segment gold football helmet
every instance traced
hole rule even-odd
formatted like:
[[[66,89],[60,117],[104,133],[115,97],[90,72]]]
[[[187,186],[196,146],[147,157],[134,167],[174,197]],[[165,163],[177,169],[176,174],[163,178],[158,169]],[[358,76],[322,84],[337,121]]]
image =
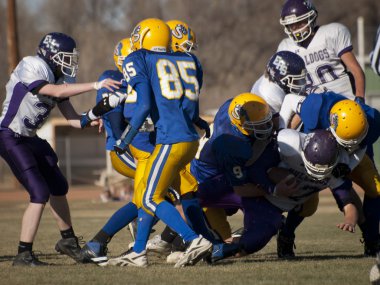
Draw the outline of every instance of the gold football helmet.
[[[120,41],[119,41],[115,47],[113,56],[116,67],[118,68],[121,73],[122,71],[122,65],[124,60],[131,52],[131,47],[130,38],[125,38]]]
[[[169,51],[170,47],[171,38],[171,34],[169,26],[163,21],[159,19],[153,18],[149,18],[144,20],[137,24],[133,31],[131,35],[131,47],[132,51],[138,50],[143,48],[148,50],[160,52],[165,52]]]
[[[240,132],[245,135],[252,136],[260,140],[266,139],[271,135],[273,127],[272,118],[272,114],[270,110],[269,106],[266,101],[257,95],[250,93],[243,93],[233,98],[229,106],[228,113],[232,124],[237,127]]]
[[[197,48],[196,36],[194,32],[185,22],[177,20],[170,20],[172,21],[167,21],[166,23],[169,27],[171,30],[171,48],[173,52],[191,52],[192,50],[196,50]]]
[[[335,137],[339,144],[347,148],[353,148],[359,144],[360,144],[367,134],[368,130],[368,124],[365,112],[363,110],[359,104],[352,100],[346,99],[334,104],[330,111],[330,128],[332,133]]]

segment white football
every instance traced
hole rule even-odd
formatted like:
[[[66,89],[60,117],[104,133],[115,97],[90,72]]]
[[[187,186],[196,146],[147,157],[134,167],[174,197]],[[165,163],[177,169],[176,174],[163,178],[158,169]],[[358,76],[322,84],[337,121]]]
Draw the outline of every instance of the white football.
[[[372,285],[380,285],[380,275],[379,266],[380,265],[376,264],[371,268],[370,272],[370,276],[369,274],[370,281]]]

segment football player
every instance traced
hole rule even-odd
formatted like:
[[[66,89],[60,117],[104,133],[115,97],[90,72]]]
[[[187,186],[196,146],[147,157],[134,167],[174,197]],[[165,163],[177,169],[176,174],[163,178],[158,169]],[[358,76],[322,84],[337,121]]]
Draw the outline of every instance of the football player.
[[[377,30],[374,47],[370,55],[370,58],[371,66],[373,70],[376,74],[380,76],[380,25]]]
[[[318,26],[316,23],[318,12],[312,4],[310,0],[287,0],[282,6],[280,22],[289,38],[282,40],[278,47],[278,51],[285,50],[295,52],[303,58],[306,63],[308,87],[323,86],[330,90],[343,95],[348,98],[353,99],[355,96],[363,100],[365,95],[365,78],[364,73],[356,59],[353,50],[350,33],[346,27],[338,23],[333,23],[326,25]]]
[[[242,202],[244,209],[244,231],[238,243],[239,247],[234,249],[229,245],[223,244],[219,247],[214,246],[212,257],[213,262],[235,255],[239,251],[245,254],[251,254],[263,248],[278,231],[282,224],[282,213],[288,211],[302,204],[315,193],[329,187],[333,189],[334,194],[339,202],[339,207],[344,211],[345,217],[344,221],[336,226],[345,231],[354,232],[358,216],[356,207],[352,203],[350,193],[352,184],[348,179],[336,178],[332,175],[332,171],[339,161],[346,161],[347,155],[340,154],[337,142],[332,134],[325,130],[317,130],[307,135],[291,129],[279,130],[277,138],[278,148],[281,159],[279,166],[267,169],[270,178],[275,182],[285,176],[290,178],[289,183],[294,183],[298,185],[290,191],[278,191],[277,186],[271,191],[265,193],[264,197],[254,197],[242,196]],[[261,163],[256,163],[249,171],[249,175],[259,185],[265,184],[266,175],[262,175],[262,171],[258,171],[263,167]],[[282,172],[285,168],[288,171]]]
[[[36,135],[37,130],[45,123],[52,109],[57,106],[63,115],[73,127],[80,128],[80,116],[75,112],[68,98],[89,91],[104,88],[111,90],[118,89],[119,82],[109,79],[88,83],[65,83],[75,81],[76,74],[78,67],[78,54],[75,40],[69,36],[62,33],[53,32],[44,36],[39,44],[36,56],[28,56],[22,59],[13,72],[6,86],[6,95],[0,120],[0,155],[7,163],[20,183],[24,186],[30,197],[30,202],[24,213],[18,249],[18,253],[13,262],[14,266],[34,266],[47,265],[35,256],[32,250],[33,244],[45,205],[50,200],[51,210],[61,232],[62,239],[56,244],[56,250],[79,261],[80,247],[72,226],[69,208],[66,196],[68,189],[67,181],[59,169],[57,156],[47,141],[40,138]],[[97,125],[94,121],[91,125]]]
[[[202,84],[202,75],[199,62],[195,56],[184,53],[166,53],[170,50],[171,34],[170,28],[162,20],[151,18],[142,21],[136,26],[131,35],[131,44],[134,51],[124,60],[123,67],[124,77],[129,85],[137,92],[137,106],[124,136],[117,146],[118,152],[124,152],[135,136],[148,115],[150,115],[157,130],[155,148],[147,162],[143,179],[139,184],[136,192],[139,209],[136,240],[132,249],[119,257],[109,260],[109,265],[130,265],[143,267],[148,265],[145,248],[154,219],[154,215],[180,234],[189,245],[183,257],[176,263],[175,267],[180,267],[197,263],[211,249],[212,245],[209,241],[195,233],[186,223],[175,208],[169,203],[164,198],[168,188],[184,169],[194,156],[197,150],[199,137],[193,125],[199,120],[199,90]]]
[[[366,221],[359,225],[363,232],[364,244],[364,254],[368,256],[374,256],[379,248],[379,232],[380,200],[379,196],[380,192],[380,177],[373,161],[373,154],[372,145],[377,140],[380,135],[380,115],[379,111],[363,103],[359,100],[353,101],[333,92],[325,92],[321,93],[313,93],[300,99],[295,95],[290,95],[285,98],[284,104],[293,110],[287,113],[297,112],[300,116],[304,126],[304,132],[308,133],[316,129],[330,129],[336,138],[341,147],[347,150],[351,157],[351,161],[356,164],[355,161],[360,160],[359,166],[354,167],[351,163],[338,165],[334,173],[338,176],[343,176],[347,175],[365,191],[363,206],[364,214]],[[303,218],[292,214],[285,224],[286,230],[283,232],[284,240],[294,241],[294,232],[296,227],[302,222]],[[294,256],[292,249],[294,243],[290,242],[283,246],[287,252],[283,255]],[[286,122],[286,115],[282,115],[282,109],[279,116]]]
[[[289,51],[278,51],[270,59],[267,64],[265,72],[254,84],[250,92],[256,94],[266,100],[270,107],[273,115],[274,126],[276,130],[279,128],[279,113],[286,94],[294,94],[301,95],[305,92],[306,78],[306,68],[303,59],[298,55]]]

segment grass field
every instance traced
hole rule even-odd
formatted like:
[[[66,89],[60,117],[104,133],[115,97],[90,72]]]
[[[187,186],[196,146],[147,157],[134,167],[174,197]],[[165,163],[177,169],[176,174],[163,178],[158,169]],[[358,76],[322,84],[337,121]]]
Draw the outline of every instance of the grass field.
[[[202,263],[192,267],[177,269],[165,263],[165,259],[149,254],[150,267],[145,269],[137,268],[103,268],[92,265],[77,265],[70,258],[57,254],[54,250],[54,246],[60,235],[49,211],[45,211],[34,246],[35,251],[42,252],[39,256],[41,260],[49,262],[55,265],[43,268],[20,268],[11,266],[12,259],[17,249],[22,213],[26,206],[25,202],[16,199],[4,201],[0,200],[0,284],[153,284],[295,284],[369,284],[368,273],[374,263],[374,259],[362,257],[363,248],[359,240],[361,236],[359,230],[353,234],[342,232],[335,227],[336,223],[341,220],[342,216],[338,211],[332,198],[328,193],[321,196],[318,212],[312,217],[305,221],[297,233],[296,248],[297,259],[290,261],[277,260],[275,248],[276,243],[274,238],[262,251],[245,258],[225,260],[219,264],[212,266]],[[78,235],[82,235],[86,241],[91,238],[115,210],[124,204],[120,202],[102,203],[96,199],[70,199],[74,227]],[[118,234],[109,245],[109,255],[117,255],[126,249],[130,240],[129,232],[125,229]],[[230,219],[233,229],[240,228],[242,221],[242,215],[238,214]],[[162,230],[162,224],[157,224],[156,231]]]

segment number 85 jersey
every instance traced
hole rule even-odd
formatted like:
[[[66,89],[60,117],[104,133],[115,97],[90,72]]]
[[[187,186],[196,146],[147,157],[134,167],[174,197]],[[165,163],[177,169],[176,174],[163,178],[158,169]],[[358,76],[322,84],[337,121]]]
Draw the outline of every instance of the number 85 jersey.
[[[203,75],[200,63],[194,55],[180,52],[175,53],[157,52],[141,49],[130,54],[125,60],[123,64],[123,74],[128,83],[137,93],[137,102],[136,111],[130,122],[132,127],[137,128],[144,118],[140,110],[145,108],[148,104],[150,109],[149,112],[155,126],[157,134],[156,140],[156,144],[172,144],[182,142],[191,142],[199,139],[199,135],[195,129],[193,122],[199,118],[199,93],[202,83],[202,77]]]

